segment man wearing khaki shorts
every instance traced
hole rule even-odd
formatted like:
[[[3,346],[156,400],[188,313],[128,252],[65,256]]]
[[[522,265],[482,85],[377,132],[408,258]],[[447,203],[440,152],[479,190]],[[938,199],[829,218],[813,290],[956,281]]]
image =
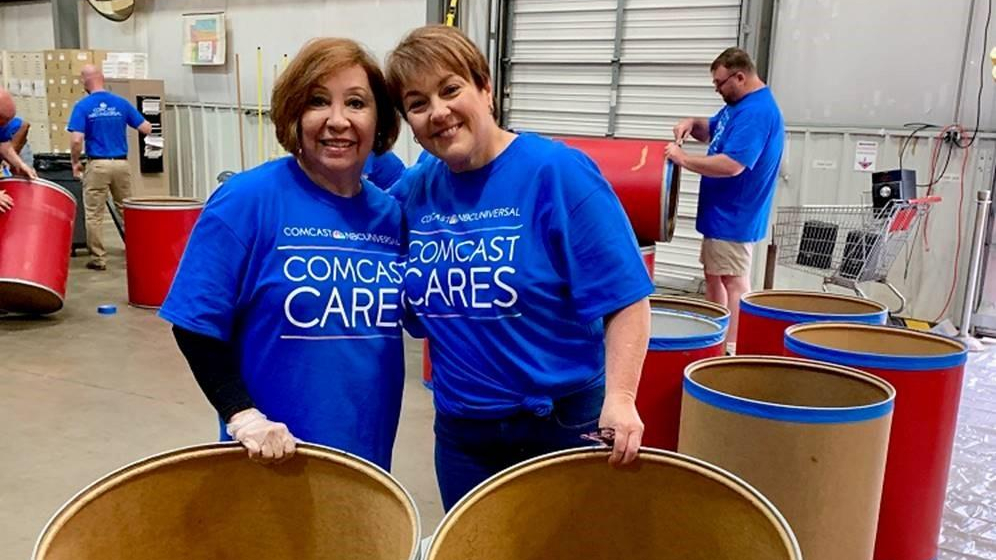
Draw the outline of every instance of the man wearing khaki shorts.
[[[104,89],[104,76],[94,65],[85,65],[80,73],[87,95],[74,106],[67,128],[71,133],[71,155],[74,177],[82,178],[88,250],[91,258],[86,267],[95,270],[106,270],[106,252],[102,238],[103,221],[106,214],[105,204],[109,192],[120,212],[124,199],[130,196],[130,168],[127,158],[127,126],[134,128],[145,134],[151,134],[151,125],[127,100]],[[84,146],[84,140],[88,162],[85,174],[80,161]]]
[[[675,142],[667,146],[667,156],[678,165],[702,175],[696,227],[704,237],[700,257],[705,273],[707,299],[726,306],[731,312],[728,341],[736,342],[740,297],[750,290],[750,273],[753,244],[765,237],[784,144],[784,125],[781,113],[770,91],[758,75],[749,55],[741,49],[731,48],[721,53],[711,65],[713,86],[727,104],[712,118],[689,118],[681,120],[674,128]],[[709,144],[706,156],[689,155],[680,147],[688,136]]]

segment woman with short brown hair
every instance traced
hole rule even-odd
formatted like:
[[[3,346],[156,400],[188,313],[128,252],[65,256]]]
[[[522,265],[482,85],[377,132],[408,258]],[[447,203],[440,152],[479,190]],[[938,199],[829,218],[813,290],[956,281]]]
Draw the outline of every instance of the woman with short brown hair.
[[[635,458],[644,429],[635,407],[635,394],[648,342],[650,317],[647,297],[653,290],[630,226],[619,203],[594,163],[581,152],[535,134],[516,134],[496,124],[490,73],[482,53],[457,29],[431,25],[412,31],[389,56],[386,69],[389,92],[420,143],[432,156],[409,170],[390,191],[400,200],[408,223],[409,255],[405,275],[406,299],[428,336],[433,372],[437,477],[446,510],[475,485],[502,469],[540,454],[583,444],[580,436],[604,427],[614,430],[612,463],[628,463]]]
[[[368,154],[388,151],[397,137],[399,122],[387,96],[384,78],[373,58],[354,41],[330,38],[314,40],[305,45],[274,85],[271,114],[279,141],[292,154],[232,177],[211,196],[193,232],[160,316],[174,324],[174,334],[201,388],[224,422],[227,435],[243,444],[252,458],[265,462],[282,460],[294,452],[296,438],[348,451],[389,469],[400,409],[404,370],[400,321],[403,272],[402,215],[396,201],[361,177]]]

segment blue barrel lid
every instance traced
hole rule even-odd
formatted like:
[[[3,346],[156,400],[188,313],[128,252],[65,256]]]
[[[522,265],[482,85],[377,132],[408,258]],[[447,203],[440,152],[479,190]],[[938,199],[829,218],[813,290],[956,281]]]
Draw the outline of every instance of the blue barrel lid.
[[[889,383],[875,376],[855,369],[804,359],[768,356],[733,356],[712,358],[697,361],[686,368],[683,383],[684,392],[691,397],[717,408],[740,414],[779,421],[815,424],[850,423],[876,419],[893,412],[896,391]],[[739,364],[745,367],[762,367],[766,365],[774,365],[781,368],[788,366],[804,367],[838,375],[844,375],[877,386],[887,396],[879,401],[864,405],[840,407],[803,406],[761,401],[727,393],[707,386],[694,378],[696,373],[714,366]]]
[[[787,350],[804,357],[827,362],[855,367],[907,371],[927,371],[963,366],[967,361],[967,347],[957,340],[940,335],[900,327],[834,322],[824,322],[792,326],[785,330],[784,343]],[[903,348],[896,348],[896,341],[907,340]],[[847,345],[836,343],[842,336],[846,337]]]
[[[726,336],[726,328],[715,321],[701,316],[669,311],[651,311],[651,334],[649,342],[649,351],[678,351],[702,349],[722,343]]]
[[[767,290],[769,291],[751,292],[741,297],[740,309],[756,316],[795,323],[801,323],[817,321],[846,321],[873,324],[885,324],[888,317],[888,308],[874,301],[857,297],[819,292],[784,290]],[[777,307],[770,302],[776,298],[797,298],[801,301],[838,302],[843,306],[862,307],[868,310],[861,312],[827,312]]]

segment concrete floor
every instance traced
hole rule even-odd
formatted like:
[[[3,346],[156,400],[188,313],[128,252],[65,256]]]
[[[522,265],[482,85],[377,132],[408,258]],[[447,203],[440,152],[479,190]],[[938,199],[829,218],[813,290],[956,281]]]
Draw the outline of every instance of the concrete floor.
[[[217,440],[217,417],[196,384],[165,323],[153,311],[128,307],[123,247],[115,230],[109,228],[105,236],[109,246],[108,270],[102,273],[85,269],[86,251],[72,259],[66,307],[49,318],[0,317],[0,426],[7,428],[6,451],[0,464],[0,558],[29,559],[36,538],[50,516],[76,492],[106,473],[149,455],[192,444]],[[432,395],[421,384],[421,345],[407,341],[407,376],[401,423],[394,454],[393,474],[413,496],[422,517],[423,532],[429,535],[443,516],[432,463]],[[107,316],[96,314],[97,305],[116,304],[118,314]]]

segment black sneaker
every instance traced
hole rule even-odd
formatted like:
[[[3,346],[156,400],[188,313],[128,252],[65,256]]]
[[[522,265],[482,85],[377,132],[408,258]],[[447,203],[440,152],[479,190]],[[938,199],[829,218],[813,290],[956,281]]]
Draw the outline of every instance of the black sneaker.
[[[106,268],[106,264],[94,261],[88,261],[85,266],[89,269],[99,271],[105,271],[107,267]]]

